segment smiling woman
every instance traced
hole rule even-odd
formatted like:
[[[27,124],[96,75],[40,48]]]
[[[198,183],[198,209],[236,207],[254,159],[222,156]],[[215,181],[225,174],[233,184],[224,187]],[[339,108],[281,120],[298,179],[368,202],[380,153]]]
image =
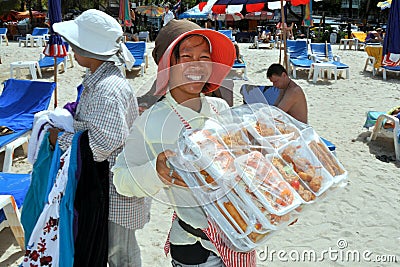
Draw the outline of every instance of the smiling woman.
[[[125,148],[118,157],[114,170],[114,184],[120,194],[127,196],[156,196],[157,192],[164,189],[168,197],[169,203],[175,211],[172,226],[166,246],[166,253],[171,252],[173,266],[196,266],[205,262],[209,266],[255,266],[255,255],[254,251],[246,253],[234,252],[226,245],[195,199],[191,190],[187,186],[183,180],[168,162],[169,158],[173,157],[178,145],[177,141],[181,131],[199,128],[210,118],[218,116],[220,112],[229,108],[228,104],[222,99],[213,97],[206,97],[204,93],[210,93],[218,89],[224,79],[231,70],[235,57],[235,50],[231,40],[217,31],[200,28],[197,24],[184,20],[172,20],[166,26],[162,28],[155,41],[153,56],[158,67],[155,95],[163,95],[162,99],[136,119],[126,142]]]

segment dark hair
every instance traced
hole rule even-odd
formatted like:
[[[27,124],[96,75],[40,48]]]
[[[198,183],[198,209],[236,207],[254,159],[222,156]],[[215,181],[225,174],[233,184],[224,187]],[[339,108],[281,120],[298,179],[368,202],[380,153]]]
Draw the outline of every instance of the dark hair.
[[[281,64],[275,63],[268,68],[267,73],[267,78],[269,78],[273,75],[276,75],[281,76],[283,72],[284,73],[288,74],[286,70]]]

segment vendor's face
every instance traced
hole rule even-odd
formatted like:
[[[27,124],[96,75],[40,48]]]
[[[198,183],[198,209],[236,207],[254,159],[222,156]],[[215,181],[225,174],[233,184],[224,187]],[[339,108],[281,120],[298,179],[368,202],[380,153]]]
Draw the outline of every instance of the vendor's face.
[[[181,42],[179,49],[179,55],[176,59],[174,55],[171,58],[171,62],[170,79],[169,84],[171,92],[173,95],[177,93],[182,94],[186,94],[192,96],[198,96],[202,91],[212,72],[211,55],[209,45],[207,41],[203,37],[194,35],[196,36],[191,36]]]
[[[272,75],[269,79],[272,83],[274,87],[281,89],[285,89],[286,88],[288,83],[287,78],[288,78],[286,73],[282,73],[280,76],[275,74]]]

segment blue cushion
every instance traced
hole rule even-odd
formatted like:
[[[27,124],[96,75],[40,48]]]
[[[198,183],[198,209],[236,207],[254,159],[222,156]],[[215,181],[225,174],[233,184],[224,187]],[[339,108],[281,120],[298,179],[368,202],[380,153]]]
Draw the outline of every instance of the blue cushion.
[[[20,208],[23,203],[30,184],[31,178],[30,174],[22,174],[8,173],[4,173],[0,172],[0,195],[12,195],[16,202],[18,208]],[[5,215],[3,210],[0,210],[0,222],[5,221]]]

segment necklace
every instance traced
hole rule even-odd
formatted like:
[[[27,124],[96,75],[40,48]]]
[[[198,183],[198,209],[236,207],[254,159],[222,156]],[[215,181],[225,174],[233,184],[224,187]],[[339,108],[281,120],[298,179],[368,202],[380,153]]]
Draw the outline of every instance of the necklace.
[[[189,122],[185,119],[183,117],[176,109],[173,105],[173,104],[168,101],[168,98],[167,100],[168,104],[174,112],[179,118],[187,130],[193,129],[192,128]],[[213,111],[218,115],[219,115],[219,113],[215,106],[210,103],[207,102]]]

